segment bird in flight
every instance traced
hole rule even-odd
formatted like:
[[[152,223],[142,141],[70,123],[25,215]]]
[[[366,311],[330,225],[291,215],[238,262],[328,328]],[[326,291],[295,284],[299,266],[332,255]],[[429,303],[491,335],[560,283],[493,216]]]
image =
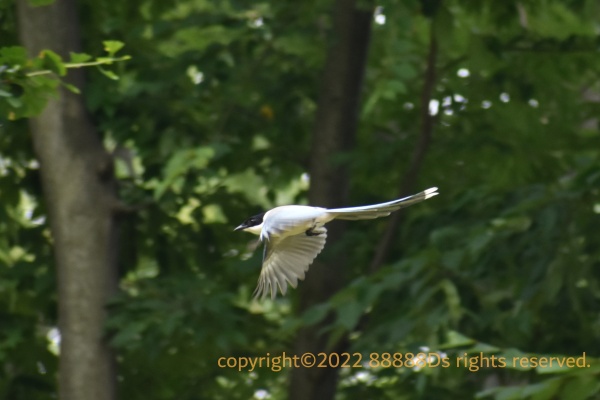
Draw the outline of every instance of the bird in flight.
[[[347,220],[358,220],[379,218],[437,195],[437,187],[433,187],[419,193],[400,199],[384,203],[356,207],[328,209],[324,208],[299,205],[290,205],[277,207],[263,213],[251,216],[234,230],[241,230],[259,235],[264,245],[262,269],[259,278],[257,287],[254,293],[255,297],[266,297],[269,291],[272,299],[276,298],[277,286],[284,296],[287,290],[287,282],[295,289],[299,280],[303,280],[310,265],[325,246],[327,231],[324,225],[334,219]]]

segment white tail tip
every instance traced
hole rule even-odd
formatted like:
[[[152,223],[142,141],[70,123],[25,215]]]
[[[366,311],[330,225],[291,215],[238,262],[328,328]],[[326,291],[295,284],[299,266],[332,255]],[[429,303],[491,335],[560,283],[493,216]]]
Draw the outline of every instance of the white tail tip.
[[[437,187],[433,187],[424,191],[425,195],[425,199],[426,199],[430,198],[439,194],[437,191],[438,189]]]

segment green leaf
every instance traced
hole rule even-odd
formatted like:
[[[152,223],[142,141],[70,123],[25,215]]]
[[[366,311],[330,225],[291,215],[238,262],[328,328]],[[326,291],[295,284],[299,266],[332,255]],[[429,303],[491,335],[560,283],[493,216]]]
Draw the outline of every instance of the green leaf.
[[[357,323],[364,311],[360,304],[356,302],[346,302],[337,308],[337,323],[344,327],[345,329],[349,331],[355,328]]]
[[[140,345],[139,339],[144,330],[148,327],[142,322],[133,322],[124,326],[124,328],[118,331],[118,333],[111,338],[111,344],[116,347],[133,348]]]
[[[23,103],[21,99],[13,97],[9,97],[5,100],[14,108],[21,108],[23,105]]]
[[[65,64],[64,64],[61,56],[54,52],[50,50],[43,50],[40,56],[44,61],[43,66],[48,69],[60,76],[65,76],[67,70]]]
[[[81,91],[75,86],[71,84],[65,82],[61,82],[63,86],[67,88],[70,91],[76,94],[81,94]]]
[[[179,178],[189,170],[193,168],[202,169],[206,167],[211,159],[216,155],[217,151],[212,147],[199,147],[195,149],[184,149],[174,154],[169,160],[164,170],[164,177],[163,181],[159,183],[155,189],[154,195],[156,199],[160,198],[169,187]]]
[[[315,324],[321,321],[327,315],[330,310],[329,303],[323,303],[325,304],[320,304],[310,308],[303,314],[302,319],[305,325],[310,326]]]
[[[562,379],[552,378],[554,379],[548,379],[542,382],[534,384],[528,385],[523,389],[523,396],[528,398],[531,400],[547,400],[552,399],[560,388],[562,383]]]
[[[570,400],[583,400],[595,398],[600,391],[600,383],[595,376],[586,376],[579,378],[571,379],[564,387],[561,393],[563,396],[563,398],[567,398]]]
[[[499,351],[500,349],[498,347],[484,343],[478,342],[472,347],[466,350],[469,353],[481,353],[479,352],[488,353],[495,353]]]
[[[440,349],[447,349],[457,347],[461,347],[471,345],[475,343],[475,340],[467,337],[456,331],[451,330],[447,333],[446,340],[444,344],[440,346]]]
[[[460,295],[458,290],[452,281],[448,279],[443,279],[439,284],[441,289],[445,295],[446,299],[446,303],[451,316],[454,321],[458,322],[462,314],[461,302]]]
[[[77,64],[86,62],[91,60],[92,56],[85,53],[78,53],[70,52],[70,63],[77,63]]]
[[[124,47],[124,43],[119,41],[109,40],[107,41],[103,41],[104,49],[111,56],[112,56],[122,48]]]
[[[107,70],[99,66],[97,67],[100,72],[107,77],[113,80],[119,80],[119,77],[113,72],[109,70]]]
[[[25,65],[28,59],[27,56],[27,52],[25,48],[20,46],[11,46],[7,47],[0,47],[0,65],[11,65],[9,66],[18,65]]]
[[[523,389],[519,387],[502,387],[504,388],[499,388],[498,392],[496,393],[495,398],[497,400],[517,400],[522,398],[522,395]]]
[[[524,398],[523,391],[524,391],[522,387],[495,387],[493,388],[479,392],[476,394],[475,398],[480,399],[488,397],[493,395],[495,400],[516,400]]]

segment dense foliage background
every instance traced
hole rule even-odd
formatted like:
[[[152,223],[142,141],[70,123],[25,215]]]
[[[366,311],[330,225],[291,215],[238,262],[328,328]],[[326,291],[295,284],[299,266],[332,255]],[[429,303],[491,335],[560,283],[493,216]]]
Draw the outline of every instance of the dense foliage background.
[[[600,398],[600,199],[600,76],[600,11],[596,0],[474,1],[383,1],[372,6],[374,18],[360,110],[358,134],[352,150],[329,155],[350,169],[350,206],[396,199],[414,153],[423,150],[423,163],[414,178],[416,190],[439,186],[440,196],[405,211],[382,266],[370,268],[387,220],[350,223],[342,239],[320,256],[326,263],[336,263],[335,252],[347,253],[345,288],[325,302],[299,313],[299,290],[275,301],[251,300],[262,257],[251,237],[231,230],[249,215],[276,205],[306,202],[317,99],[332,26],[333,2],[182,0],[174,3],[143,0],[121,2],[79,1],[84,52],[102,58],[104,40],[121,41],[130,60],[107,66],[118,80],[89,67],[83,96],[106,149],[114,156],[119,196],[132,210],[120,215],[119,293],[110,302],[105,334],[117,354],[119,391],[121,399],[286,399],[290,368],[276,373],[264,367],[251,372],[217,367],[218,357],[291,353],[298,330],[325,320],[331,345],[345,337],[348,352],[361,352],[367,361],[371,352],[440,352],[452,358],[465,354],[505,356],[587,356],[586,368],[436,368],[369,368],[340,370],[335,399],[423,398],[572,399]],[[47,56],[28,62],[18,48],[16,11],[7,3],[0,6],[0,329],[0,399],[55,399],[57,367],[57,296],[52,241],[39,172],[25,117],[36,115],[58,82],[54,76],[28,77],[26,71],[46,68],[60,74],[63,61]],[[424,113],[433,123],[429,145],[421,148]],[[425,74],[433,43],[435,76]],[[432,98],[424,97],[427,81],[433,85]]]

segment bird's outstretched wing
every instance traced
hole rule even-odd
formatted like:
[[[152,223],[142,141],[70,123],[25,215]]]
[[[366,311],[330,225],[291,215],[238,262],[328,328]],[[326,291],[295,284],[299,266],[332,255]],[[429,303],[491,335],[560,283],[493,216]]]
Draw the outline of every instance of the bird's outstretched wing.
[[[437,187],[433,187],[417,194],[393,201],[372,205],[346,208],[328,209],[327,213],[334,216],[335,219],[350,220],[372,219],[380,217],[387,216],[392,212],[412,205],[437,195]]]
[[[295,289],[299,280],[303,280],[310,265],[325,246],[327,236],[325,228],[321,226],[319,235],[309,236],[304,233],[287,237],[281,240],[275,241],[265,241],[265,245],[263,259],[263,263],[257,287],[254,293],[255,297],[265,297],[269,291],[273,300],[276,296],[278,286],[283,296],[286,292],[288,282]]]

